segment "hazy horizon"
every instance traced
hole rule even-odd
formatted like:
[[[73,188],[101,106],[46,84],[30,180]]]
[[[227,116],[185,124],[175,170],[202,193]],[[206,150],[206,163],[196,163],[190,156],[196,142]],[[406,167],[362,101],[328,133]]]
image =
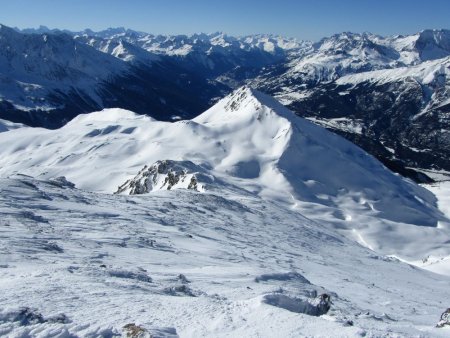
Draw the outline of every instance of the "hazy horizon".
[[[447,28],[425,28],[418,31],[403,34],[399,33],[389,34],[379,34],[368,31],[361,32],[349,31],[337,31],[329,35],[320,37],[314,40],[308,39],[303,39],[293,36],[271,33],[265,33],[257,32],[249,34],[232,34],[222,31],[202,31],[190,33],[185,33],[181,32],[177,33],[157,33],[149,31],[137,30],[129,27],[119,26],[112,26],[101,29],[93,29],[88,27],[78,30],[74,30],[66,28],[54,27],[48,27],[47,25],[43,24],[33,27],[22,27],[5,25],[4,23],[0,22],[0,24],[23,32],[29,30],[47,29],[51,31],[55,30],[63,32],[65,31],[75,33],[90,30],[96,33],[103,31],[120,29],[136,31],[136,32],[150,34],[157,36],[158,35],[177,36],[184,35],[188,36],[204,34],[208,35],[223,34],[234,37],[242,37],[256,35],[266,35],[279,36],[285,38],[294,38],[300,41],[307,41],[316,42],[333,35],[346,33],[361,34],[371,34],[384,37],[399,35],[410,35],[418,33],[424,30],[450,30]]]
[[[169,4],[164,1],[133,0],[127,3],[117,0],[99,0],[94,2],[85,0],[74,2],[55,2],[51,0],[42,0],[38,2],[31,0],[20,0],[12,2],[6,2],[2,4],[3,9],[0,15],[0,22],[4,25],[21,29],[36,28],[42,25],[54,29],[80,31],[88,28],[97,31],[104,30],[111,27],[121,27],[149,33],[169,35],[222,32],[234,36],[241,36],[257,34],[270,34],[315,41],[327,36],[342,32],[362,33],[367,32],[384,36],[413,34],[425,29],[449,29],[448,14],[450,10],[450,2],[443,0],[430,0],[426,2],[417,0],[400,0],[396,1],[380,0],[376,2],[344,0],[340,1],[326,0],[309,1],[303,0],[256,1],[252,0],[243,2],[235,0],[224,2],[200,0],[191,3],[180,0],[174,0]]]

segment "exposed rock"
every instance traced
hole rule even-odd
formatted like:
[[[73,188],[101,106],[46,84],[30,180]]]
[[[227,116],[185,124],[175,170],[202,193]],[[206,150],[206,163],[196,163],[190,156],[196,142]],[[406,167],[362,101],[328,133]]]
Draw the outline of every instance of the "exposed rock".
[[[127,338],[142,338],[146,337],[151,338],[151,335],[145,329],[140,326],[139,326],[134,323],[128,323],[130,324],[126,324],[123,328],[124,332],[125,333]]]
[[[49,180],[49,182],[59,187],[64,188],[74,188],[75,186],[75,184],[67,180],[68,179],[64,176],[60,176],[53,179]]]
[[[148,193],[152,191],[161,190],[186,189],[202,192],[205,190],[205,184],[213,181],[214,179],[211,175],[207,174],[206,170],[199,166],[189,161],[181,161],[164,160],[155,162],[152,166],[146,166],[132,179],[128,180],[117,189],[116,194],[126,193],[131,195]]]
[[[184,284],[180,285],[178,285],[167,287],[163,290],[164,293],[171,296],[181,296],[196,297],[198,296],[196,292],[191,289],[191,288]]]
[[[443,312],[440,318],[440,320],[436,326],[436,327],[441,328],[445,326],[450,326],[450,308],[447,308],[446,311]]]

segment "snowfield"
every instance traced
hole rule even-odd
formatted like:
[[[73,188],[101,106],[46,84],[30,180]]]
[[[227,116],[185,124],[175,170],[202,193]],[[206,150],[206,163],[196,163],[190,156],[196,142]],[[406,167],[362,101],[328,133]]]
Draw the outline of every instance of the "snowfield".
[[[441,314],[450,304],[449,271],[441,268],[437,274],[403,262],[407,261],[436,271],[430,261],[450,258],[450,222],[441,197],[389,171],[375,159],[348,141],[296,116],[270,97],[244,86],[193,120],[167,123],[117,108],[79,116],[58,130],[19,127],[0,133],[0,314],[0,335],[12,336],[104,337],[150,335],[154,337],[359,337],[445,337],[450,330],[434,328]],[[319,296],[325,293],[331,296],[331,309],[325,315],[318,309]]]
[[[58,181],[39,181],[23,175],[0,180],[1,197],[1,291],[0,334],[13,337],[82,336],[92,337],[121,335],[124,325],[134,323],[159,336],[202,337],[242,337],[355,336],[378,337],[398,335],[408,337],[416,336],[445,337],[450,331],[433,328],[450,295],[449,278],[428,272],[375,253],[292,210],[245,192],[222,191],[220,195],[186,190],[163,191],[141,196],[105,195],[78,190]],[[304,301],[324,292],[332,295],[333,307],[327,315],[316,317],[300,313]]]

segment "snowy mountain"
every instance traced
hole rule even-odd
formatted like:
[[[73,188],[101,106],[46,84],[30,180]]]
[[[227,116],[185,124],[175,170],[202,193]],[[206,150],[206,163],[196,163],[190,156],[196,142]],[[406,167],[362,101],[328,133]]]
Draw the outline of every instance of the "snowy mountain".
[[[46,119],[44,112],[58,107],[57,97],[72,93],[74,101],[80,101],[75,104],[80,108],[89,99],[94,106],[101,99],[93,92],[89,97],[85,89],[95,86],[97,82],[106,80],[111,75],[124,69],[123,67],[115,58],[105,55],[99,59],[97,52],[91,48],[76,43],[71,36],[64,34],[53,34],[31,35],[21,34],[10,28],[0,25],[0,78],[1,116],[12,120],[21,121],[20,115],[24,115],[33,110],[42,112],[36,119]]]
[[[448,116],[450,112],[450,84],[449,80],[450,68],[450,58],[420,63],[416,66],[374,71],[344,76],[334,81],[320,84],[309,90],[305,90],[293,101],[281,94],[277,97],[300,115],[308,118],[346,137],[377,157],[392,169],[420,181],[428,181],[423,175],[407,168],[418,170],[434,176],[434,172],[450,173],[449,155],[450,151],[450,128]]]
[[[257,75],[263,67],[284,61],[290,52],[303,53],[311,48],[311,43],[270,35],[259,35],[239,37],[229,36],[223,33],[184,35],[155,35],[118,28],[97,32],[88,30],[74,34],[76,40],[90,45],[106,53],[114,54],[109,46],[126,43],[153,54],[168,56],[185,69],[212,80],[234,87],[240,85],[242,81]],[[124,53],[120,58],[129,59],[134,57],[134,53]]]
[[[436,207],[436,198],[426,190],[392,173],[372,157],[348,141],[296,116],[279,103],[259,92],[242,87],[193,120],[171,123],[159,121],[121,109],[106,110],[76,117],[62,128],[53,131],[39,128],[23,128],[0,134],[2,166],[0,172],[2,176],[19,173],[41,178],[65,176],[79,188],[107,193],[132,191],[139,186],[134,193],[164,189],[169,172],[178,177],[183,187],[189,185],[193,174],[202,176],[200,184],[209,184],[206,190],[221,191],[224,184],[233,191],[245,190],[287,206],[300,209],[306,215],[330,224],[372,248],[382,248],[388,252],[414,261],[432,254],[441,257],[450,254],[442,246],[450,237],[446,230],[448,220]],[[404,233],[405,224],[413,224],[429,241],[417,248],[415,231]],[[190,162],[174,162],[169,166],[160,167],[157,161],[166,160]],[[400,237],[402,242],[401,250],[398,245]]]
[[[450,326],[434,327],[448,306],[450,274],[450,184],[444,182],[423,188],[404,176],[419,182],[448,179],[450,151],[450,30],[426,30],[410,36],[383,37],[370,34],[340,33],[315,43],[269,35],[234,37],[222,33],[164,36],[115,27],[102,31],[68,32],[44,27],[22,30],[0,27],[0,336],[23,337],[275,337],[319,336],[326,337],[446,337]],[[248,86],[240,87],[247,82],[274,96],[282,103]]]
[[[51,128],[59,127],[77,115],[108,107],[120,107],[132,109],[142,114],[147,113],[164,120],[170,120],[195,116],[210,105],[210,100],[221,94],[221,86],[209,83],[205,79],[182,68],[170,60],[161,58],[146,51],[124,42],[110,46],[112,55],[101,52],[87,44],[78,42],[72,35],[56,32],[49,34],[23,34],[5,26],[0,26],[0,118],[35,126]],[[140,61],[131,64],[127,58],[134,58]]]
[[[60,31],[43,27],[19,31],[2,26],[1,35],[3,60],[0,64],[0,118],[29,125],[50,128],[60,127],[79,114],[116,107],[151,116],[160,120],[173,121],[195,117],[229,92],[245,83],[274,96],[296,113],[345,137],[375,156],[391,169],[418,182],[427,182],[445,179],[450,171],[448,145],[448,84],[446,79],[450,47],[450,34],[448,30],[425,30],[414,35],[383,37],[371,34],[339,33],[315,43],[269,35],[234,37],[222,33],[166,36],[149,34],[122,28],[113,28],[98,32],[87,30],[80,32]],[[346,85],[338,81],[349,76]],[[352,74],[366,74],[353,79]],[[377,72],[385,70],[384,76]]]
[[[256,78],[255,83],[261,82],[261,88],[269,88],[274,87],[271,92],[278,92],[282,87],[287,85],[286,91],[294,91],[314,86],[320,83],[335,80],[345,75],[375,70],[395,68],[416,65],[422,62],[440,59],[450,56],[450,30],[426,30],[417,34],[409,36],[381,37],[368,33],[358,34],[347,32],[327,37],[312,45],[311,49],[299,54],[294,52],[290,57],[287,64],[281,64],[271,69],[270,68],[258,78]]]
[[[23,127],[0,133],[0,215],[0,291],[0,334],[12,336],[128,336],[134,334],[160,337],[321,336],[354,337],[360,336],[445,337],[449,330],[435,328],[449,295],[449,278],[403,263],[396,257],[429,267],[427,258],[443,258],[429,268],[444,274],[450,254],[448,246],[450,221],[438,210],[436,197],[427,190],[391,172],[374,158],[344,139],[299,117],[268,96],[243,86],[194,119],[172,123],[160,121],[120,109],[110,109],[78,116],[61,128],[53,130]],[[331,297],[331,302],[324,307],[323,300]]]
[[[288,63],[269,69],[252,81],[255,86],[273,95],[298,114],[339,133],[375,156],[391,169],[419,182],[426,182],[430,180],[423,172],[436,179],[443,179],[434,172],[450,173],[448,139],[448,112],[449,89],[448,76],[450,49],[450,34],[448,30],[427,30],[411,36],[381,37],[369,34],[342,33],[325,39],[314,45],[314,50],[305,55],[295,56]]]

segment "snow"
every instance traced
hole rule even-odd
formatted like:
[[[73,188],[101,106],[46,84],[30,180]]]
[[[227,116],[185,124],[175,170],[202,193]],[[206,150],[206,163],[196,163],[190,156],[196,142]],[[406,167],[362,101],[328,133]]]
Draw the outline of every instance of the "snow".
[[[156,332],[165,337],[175,333],[182,337],[220,337],[327,336],[344,337],[397,335],[402,336],[445,337],[448,331],[434,328],[449,296],[448,277],[439,276],[375,254],[320,224],[309,220],[296,211],[246,192],[225,189],[218,193],[199,193],[185,190],[161,191],[139,196],[107,195],[78,190],[58,181],[39,181],[23,175],[0,180],[1,249],[4,254],[0,256],[0,333],[9,336],[101,336],[121,334],[127,324],[135,323],[149,332]],[[323,291],[331,295],[333,304],[327,315],[316,317],[302,313],[305,304]]]
[[[18,123],[14,123],[7,120],[1,119],[0,120],[0,133],[3,132],[20,128],[26,127],[25,125]]]
[[[307,91],[297,92],[291,91],[293,92],[286,92],[286,91],[281,94],[276,96],[275,96],[277,100],[284,105],[288,105],[295,101],[304,99],[309,97],[312,93]]]
[[[11,102],[18,108],[24,110],[39,109],[48,110],[56,106],[47,98],[52,89],[65,93],[76,87],[79,92],[87,91],[94,100],[99,100],[98,95],[89,90],[100,81],[108,79],[108,77],[126,70],[126,65],[110,55],[99,54],[95,49],[87,45],[78,43],[69,35],[61,33],[39,35],[31,34],[23,34],[2,25],[0,29],[0,97]]]
[[[401,80],[407,78],[413,78],[424,84],[430,84],[437,80],[437,79],[440,74],[448,76],[450,72],[450,58],[447,58],[424,62],[416,66],[410,67],[401,67],[394,69],[380,70],[344,76],[338,79],[336,83],[341,85],[346,84],[354,84],[366,81],[380,82],[381,83],[392,81],[392,79]]]
[[[382,84],[408,80],[414,82],[419,82],[425,92],[434,93],[427,105],[421,112],[425,114],[446,100],[446,92],[440,89],[444,86],[448,86],[448,80],[450,49],[450,31],[445,30],[426,30],[416,34],[405,36],[382,37],[368,33],[357,34],[346,32],[327,37],[316,43],[309,44],[309,48],[302,48],[288,51],[286,59],[280,66],[262,72],[255,78],[248,80],[251,84],[275,95],[283,104],[290,105],[301,111],[301,102],[310,95],[318,84],[331,85],[354,85],[361,84],[365,81],[378,82]],[[344,90],[340,95],[346,95]]]
[[[88,31],[73,33],[76,40],[85,42],[94,47],[105,52],[112,54],[111,49],[104,46],[115,45],[118,43],[125,42],[131,45],[138,50],[145,51],[155,55],[164,55],[183,58],[195,54],[195,58],[202,58],[213,53],[223,54],[231,57],[245,51],[260,51],[275,55],[281,54],[293,51],[298,52],[302,50],[310,49],[311,43],[304,41],[299,41],[293,38],[288,38],[275,35],[265,34],[242,36],[235,37],[219,32],[207,34],[203,33],[188,35],[156,35],[128,30],[121,30],[117,34],[115,29],[97,32]],[[126,61],[133,60],[128,57],[119,57]],[[136,52],[131,52],[132,56]]]
[[[438,201],[438,203],[437,201],[439,207],[448,218],[450,218],[450,181],[446,179],[446,181],[439,182],[432,184],[426,185],[422,185],[426,188],[432,192],[437,197]]]
[[[297,116],[273,99],[249,87],[241,87],[193,120],[167,123],[120,109],[109,109],[79,116],[60,129],[20,128],[0,133],[0,252],[0,335],[21,336],[103,336],[123,333],[126,325],[131,323],[162,336],[200,337],[205,336],[265,337],[282,336],[415,336],[434,337],[445,336],[448,331],[434,328],[450,294],[447,264],[450,251],[449,219],[441,196],[391,172],[374,158],[344,139]],[[143,168],[169,159],[185,179],[173,190],[167,190],[165,171],[157,168],[147,194],[132,196],[113,193],[129,179],[142,180],[148,174]],[[334,305],[326,315],[311,316],[319,294],[330,294]],[[185,189],[193,175],[209,178],[200,191]],[[428,257],[430,264],[421,264],[439,275],[402,262],[419,265]]]
[[[430,255],[442,257],[450,254],[444,243],[450,239],[450,234],[437,226],[449,221],[438,209],[434,195],[410,181],[393,174],[375,159],[346,140],[296,116],[271,98],[251,89],[243,87],[222,100],[203,114],[190,121],[162,122],[121,109],[110,109],[79,116],[60,129],[51,131],[37,128],[24,128],[0,135],[2,165],[0,175],[5,176],[20,173],[42,178],[65,176],[79,188],[91,191],[113,193],[126,181],[135,177],[143,167],[161,160],[190,161],[209,175],[234,186],[297,209],[308,217],[321,221],[353,238],[355,228],[371,248],[410,260],[419,260]],[[425,238],[427,243],[417,243],[417,237]]]

